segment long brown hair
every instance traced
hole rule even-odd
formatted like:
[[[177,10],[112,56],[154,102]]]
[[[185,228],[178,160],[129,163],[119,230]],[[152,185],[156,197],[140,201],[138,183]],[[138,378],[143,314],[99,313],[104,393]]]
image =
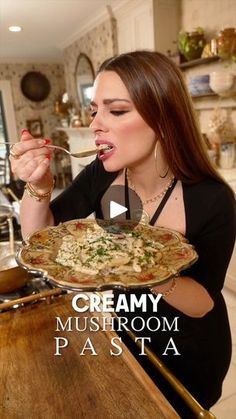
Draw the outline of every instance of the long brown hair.
[[[105,71],[113,71],[117,73],[125,85],[138,112],[149,126],[153,129],[160,141],[168,163],[171,170],[177,179],[186,182],[191,183],[199,181],[205,178],[212,178],[223,183],[223,180],[211,164],[206,153],[206,148],[199,129],[194,112],[193,106],[180,70],[169,58],[158,52],[145,51],[136,51],[119,55],[106,60],[99,68],[98,73]]]

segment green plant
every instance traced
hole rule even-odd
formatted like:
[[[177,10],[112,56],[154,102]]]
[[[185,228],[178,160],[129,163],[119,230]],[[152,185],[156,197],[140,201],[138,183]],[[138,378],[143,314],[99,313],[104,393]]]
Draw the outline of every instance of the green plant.
[[[206,41],[204,37],[204,29],[201,27],[197,27],[193,32],[181,31],[179,32],[178,39],[177,41],[179,50],[184,56],[187,60],[199,58],[206,43]]]

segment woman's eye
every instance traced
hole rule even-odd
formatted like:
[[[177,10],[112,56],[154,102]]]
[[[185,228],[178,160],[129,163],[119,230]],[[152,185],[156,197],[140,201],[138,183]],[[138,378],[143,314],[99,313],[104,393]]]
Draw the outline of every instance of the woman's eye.
[[[116,116],[120,116],[128,112],[127,110],[111,110],[110,113]],[[96,110],[90,110],[90,116],[92,119],[96,117],[97,111],[98,110],[94,111]]]
[[[118,111],[114,110],[109,111],[113,114],[113,115],[118,116],[122,115],[128,112],[127,110],[116,110]]]
[[[97,112],[95,111],[90,111],[90,117],[93,118],[95,117]]]

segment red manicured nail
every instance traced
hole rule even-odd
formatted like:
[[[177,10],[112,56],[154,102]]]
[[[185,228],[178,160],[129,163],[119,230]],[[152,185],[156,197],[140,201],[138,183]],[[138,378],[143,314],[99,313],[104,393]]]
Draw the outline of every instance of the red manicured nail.
[[[29,133],[29,130],[27,129],[22,129],[21,131],[21,135],[23,135],[25,133]]]
[[[49,160],[51,160],[51,155],[49,154],[48,153],[45,157]]]
[[[50,144],[51,143],[51,139],[46,138],[45,140],[44,138],[45,144]]]

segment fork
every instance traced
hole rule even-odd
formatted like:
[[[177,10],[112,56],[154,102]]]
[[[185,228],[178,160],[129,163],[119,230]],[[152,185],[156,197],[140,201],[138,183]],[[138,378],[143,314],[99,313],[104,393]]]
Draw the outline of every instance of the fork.
[[[96,154],[98,151],[98,149],[96,148],[81,150],[80,152],[74,153],[73,153],[66,149],[60,146],[50,145],[46,145],[46,147],[51,148],[59,149],[59,150],[63,151],[69,155],[76,158],[87,157]]]
[[[55,145],[47,145],[46,143],[45,147],[56,149],[58,149],[64,152],[73,157],[78,158],[89,157],[87,156],[95,155],[98,151],[98,149],[96,148],[81,150],[80,152],[74,153],[71,152],[63,147]],[[18,144],[15,142],[16,143],[8,142],[0,142],[0,145],[10,144],[11,145]]]

